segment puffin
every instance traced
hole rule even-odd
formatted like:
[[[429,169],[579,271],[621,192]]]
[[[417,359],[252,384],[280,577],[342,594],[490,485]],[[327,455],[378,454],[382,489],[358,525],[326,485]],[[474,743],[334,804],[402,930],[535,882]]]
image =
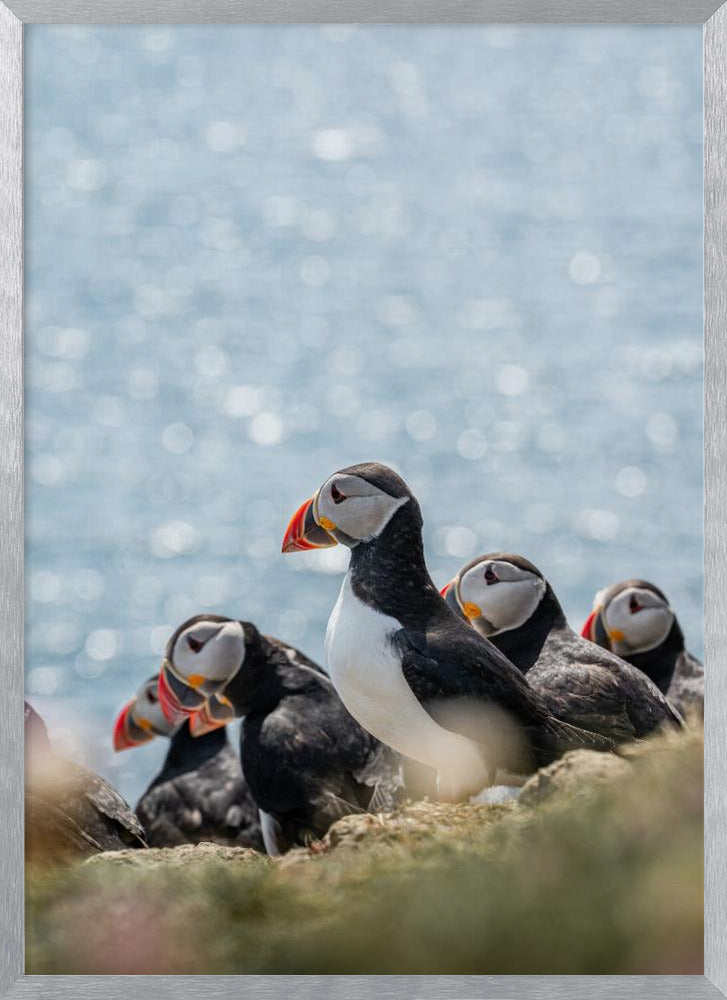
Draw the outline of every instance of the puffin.
[[[258,810],[243,777],[239,758],[229,741],[224,724],[195,739],[187,719],[175,728],[168,721],[160,708],[157,691],[158,674],[144,682],[137,694],[119,713],[114,726],[114,749],[120,751],[146,743],[156,736],[169,737],[170,746],[162,767],[140,798],[135,812],[145,831],[148,844],[152,847],[165,847],[205,841],[232,846],[242,846],[262,850]]]
[[[436,770],[438,797],[451,800],[466,800],[494,783],[498,770],[517,775],[527,774],[571,749],[584,746],[611,749],[611,740],[576,728],[554,716],[541,696],[502,652],[455,614],[431,581],[424,558],[421,509],[402,477],[385,465],[371,461],[337,471],[293,514],[281,544],[284,553],[344,544],[351,550],[348,570],[328,624],[325,642],[328,672],[346,708],[364,729],[394,750]]]
[[[254,624],[207,613],[185,621],[170,638],[159,681],[160,700],[166,716],[173,723],[191,715],[191,730],[202,734],[221,724],[207,706],[192,707],[198,692],[207,692],[207,702],[217,697],[223,710],[228,705],[241,718],[241,756],[243,775],[259,810],[263,842],[268,855],[279,856],[296,846],[307,846],[321,839],[335,820],[353,813],[389,811],[403,798],[402,768],[398,758],[356,723],[344,706],[325,672],[305,655],[277,639],[261,634]]]
[[[703,717],[704,703],[704,669],[702,663],[686,649],[684,635],[666,595],[652,583],[638,579],[629,579],[606,587],[595,596],[593,611],[583,626],[582,636],[615,653],[648,676],[685,717],[692,714]]]
[[[141,824],[129,806],[107,781],[89,770],[58,755],[53,751],[44,721],[29,703],[25,701],[24,720],[25,771],[25,830],[26,858],[30,863],[45,864],[65,862],[103,852],[147,846]]]
[[[538,568],[523,556],[507,552],[494,552],[477,557],[465,565],[442,592],[448,604],[480,634],[488,639],[522,672],[553,714],[577,726],[602,734],[617,743],[643,738],[659,728],[681,726],[680,715],[653,682],[638,670],[613,653],[586,641],[570,628],[554,590]]]

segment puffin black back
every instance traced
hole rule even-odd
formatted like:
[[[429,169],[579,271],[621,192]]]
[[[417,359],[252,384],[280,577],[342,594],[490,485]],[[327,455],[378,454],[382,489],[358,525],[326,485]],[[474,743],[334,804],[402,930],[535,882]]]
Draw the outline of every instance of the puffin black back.
[[[222,727],[195,738],[190,731],[189,723],[184,721],[171,736],[170,745],[162,769],[152,783],[150,788],[161,782],[169,780],[194,770],[213,758],[230,745],[226,727]]]

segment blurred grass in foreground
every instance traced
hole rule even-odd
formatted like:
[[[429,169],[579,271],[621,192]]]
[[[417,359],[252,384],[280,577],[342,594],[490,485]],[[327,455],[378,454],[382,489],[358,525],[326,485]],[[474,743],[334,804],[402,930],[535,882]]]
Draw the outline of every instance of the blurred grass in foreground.
[[[389,817],[354,817],[334,826],[327,851],[298,851],[277,862],[251,853],[192,865],[126,865],[104,861],[53,871],[27,872],[27,973],[32,974],[250,974],[699,974],[703,961],[703,738],[695,728],[682,734],[659,737],[628,750],[629,774],[614,768],[614,779],[587,794],[561,793],[534,807],[417,804]]]

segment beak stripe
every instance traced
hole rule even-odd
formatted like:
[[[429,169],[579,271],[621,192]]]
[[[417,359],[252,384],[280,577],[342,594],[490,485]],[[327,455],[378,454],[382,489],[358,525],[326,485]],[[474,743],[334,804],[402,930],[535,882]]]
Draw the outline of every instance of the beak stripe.
[[[113,732],[113,747],[116,752],[135,747],[149,741],[154,738],[154,732],[134,722],[131,711],[137,699],[133,699],[122,708],[114,723]]]
[[[189,724],[192,735],[198,737],[222,727],[235,720],[235,712],[227,699],[219,696],[212,696],[202,707],[199,711],[191,716]]]
[[[314,513],[314,500],[310,499],[300,506],[291,519],[285,534],[282,545],[282,552],[286,553],[294,551],[307,550],[329,547],[337,544],[337,539],[328,532],[333,529],[326,530],[332,523],[328,518],[321,518],[320,523],[316,521]]]
[[[594,641],[593,628],[595,619],[598,613],[598,609],[594,609],[585,621],[581,631],[581,637]]]
[[[170,662],[165,660],[159,675],[158,693],[160,705],[165,716],[170,723],[176,724],[186,717],[197,711],[205,702],[205,695],[191,687],[186,681],[178,677],[174,672]]]

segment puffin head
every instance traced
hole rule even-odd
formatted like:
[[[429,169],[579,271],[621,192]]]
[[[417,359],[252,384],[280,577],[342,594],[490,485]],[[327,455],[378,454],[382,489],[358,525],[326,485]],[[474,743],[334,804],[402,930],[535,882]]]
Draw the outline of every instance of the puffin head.
[[[174,632],[167,644],[166,653],[159,676],[158,693],[162,710],[167,720],[174,725],[203,709],[208,699],[220,693],[225,684],[238,672],[244,660],[246,651],[244,623],[217,615],[203,614],[187,620]]]
[[[623,657],[649,651],[661,645],[670,633],[675,617],[667,598],[656,586],[646,581],[633,579],[620,582],[602,590],[595,596],[593,611],[584,624],[581,635]]]
[[[441,592],[450,607],[467,619],[474,628],[488,638],[519,627],[531,618],[546,592],[547,584],[541,572],[523,556],[507,553],[490,553],[476,558],[464,566],[457,575]]]
[[[134,698],[122,708],[115,721],[113,729],[113,746],[116,751],[127,749],[148,742],[156,736],[167,736],[171,734],[173,727],[163,714],[159,701],[157,690],[158,686],[158,675],[152,675],[141,687]]]
[[[287,528],[282,545],[283,553],[331,546],[340,543],[352,548],[362,543],[371,542],[380,536],[396,512],[407,503],[418,510],[416,501],[404,481],[390,468],[379,463],[363,463],[338,471],[328,478],[312,498],[306,501],[294,514]]]

